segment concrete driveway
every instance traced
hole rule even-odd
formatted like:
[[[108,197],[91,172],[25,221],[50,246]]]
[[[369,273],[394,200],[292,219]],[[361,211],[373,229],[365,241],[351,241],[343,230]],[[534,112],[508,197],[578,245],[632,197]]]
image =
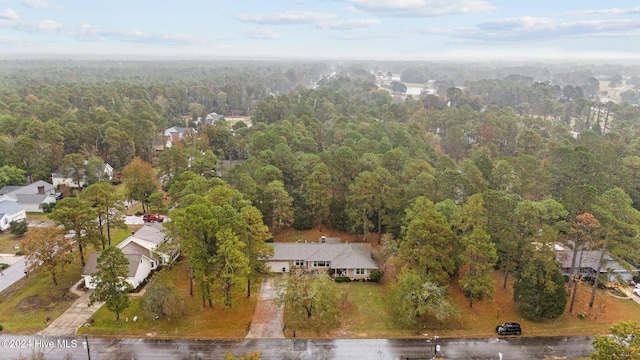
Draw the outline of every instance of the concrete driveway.
[[[69,289],[75,294],[80,296],[65,312],[49,324],[48,327],[38,333],[39,335],[56,336],[75,336],[77,329],[84,325],[104,303],[95,303],[93,306],[89,307],[89,297],[92,291],[81,291],[77,290],[78,282]]]
[[[283,328],[284,329],[283,313],[284,307],[279,307],[275,305],[275,300],[278,296],[277,292],[274,286],[274,277],[268,277],[263,279],[254,315],[251,326],[246,338],[251,339],[263,339],[268,338],[273,339],[280,338],[284,338]]]

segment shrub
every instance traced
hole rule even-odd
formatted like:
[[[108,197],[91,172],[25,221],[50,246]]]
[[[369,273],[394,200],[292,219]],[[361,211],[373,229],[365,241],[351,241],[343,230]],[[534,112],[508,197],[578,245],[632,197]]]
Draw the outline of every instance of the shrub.
[[[327,274],[330,276],[331,276],[335,273],[335,269],[330,268],[330,269],[327,270]]]
[[[5,263],[0,263],[0,270],[3,270],[9,267],[9,265]]]
[[[335,277],[335,279],[334,279],[336,283],[350,282],[352,280],[348,277],[344,277],[338,276],[340,277]]]
[[[581,312],[579,313],[578,314],[578,318],[583,320],[587,318],[587,313],[585,312]]]
[[[25,254],[24,250],[20,250],[16,252],[15,255],[18,256],[24,256]]]
[[[145,214],[140,210],[137,210],[139,211],[136,211],[135,216],[141,216]]]
[[[3,329],[2,325],[0,325],[0,331],[4,330]]]
[[[383,272],[377,269],[375,270],[373,270],[370,275],[370,280],[375,282],[379,282],[382,278],[384,274]]]
[[[22,221],[11,221],[10,224],[10,233],[16,236],[21,236],[25,234],[28,230],[27,222],[24,220],[20,220]]]

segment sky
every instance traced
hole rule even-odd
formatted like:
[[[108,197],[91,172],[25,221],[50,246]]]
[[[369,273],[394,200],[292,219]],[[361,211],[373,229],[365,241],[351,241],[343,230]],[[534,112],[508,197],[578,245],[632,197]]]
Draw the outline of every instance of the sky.
[[[640,60],[640,0],[315,0],[0,0],[0,57],[15,56],[69,56],[92,55],[111,57],[175,58],[180,59],[261,58],[420,60],[473,60],[486,59],[513,60]]]

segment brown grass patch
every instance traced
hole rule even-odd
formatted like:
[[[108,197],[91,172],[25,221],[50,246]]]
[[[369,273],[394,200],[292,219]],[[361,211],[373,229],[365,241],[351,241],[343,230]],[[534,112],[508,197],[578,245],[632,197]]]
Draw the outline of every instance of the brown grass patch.
[[[456,325],[441,329],[442,336],[486,337],[495,335],[495,326],[504,322],[519,322],[523,327],[523,336],[581,335],[591,335],[597,333],[606,333],[613,323],[623,320],[633,320],[640,321],[640,305],[633,301],[612,296],[605,290],[598,290],[596,296],[593,308],[588,307],[591,291],[591,287],[584,283],[579,286],[573,313],[569,313],[569,297],[565,312],[560,318],[539,322],[534,322],[526,319],[517,311],[517,306],[513,301],[513,292],[512,281],[508,282],[506,289],[502,287],[504,273],[495,271],[496,288],[492,299],[474,303],[473,308],[469,308],[469,303],[457,285],[451,287],[450,292],[461,308],[461,318],[455,321]],[[578,314],[583,312],[587,315],[587,319],[580,319]]]
[[[194,296],[189,297],[189,274],[187,261],[181,261],[170,269],[165,269],[155,275],[155,281],[175,288],[180,298],[173,312],[169,317],[156,320],[151,316],[143,312],[140,307],[140,297],[133,298],[129,307],[120,315],[121,321],[115,321],[115,315],[104,308],[99,309],[93,317],[95,321],[91,327],[84,327],[79,330],[78,334],[89,334],[95,336],[116,336],[199,339],[237,339],[245,336],[254,313],[258,297],[260,282],[252,284],[252,298],[246,298],[246,289],[237,296],[238,308],[225,310],[222,305],[216,304],[212,307],[203,307],[201,297],[194,288]],[[185,315],[181,315],[181,303],[184,299]],[[135,315],[139,318],[135,324],[132,320]]]

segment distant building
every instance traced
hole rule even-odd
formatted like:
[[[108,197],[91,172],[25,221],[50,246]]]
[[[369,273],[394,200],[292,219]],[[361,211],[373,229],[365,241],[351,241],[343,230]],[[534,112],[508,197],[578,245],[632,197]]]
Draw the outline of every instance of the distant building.
[[[184,127],[174,126],[163,131],[164,144],[164,148],[168,149],[175,144],[179,143],[180,140],[188,133],[195,134],[196,130],[189,127]]]
[[[62,184],[71,188],[78,188],[78,183],[73,169],[67,169],[64,175],[62,169],[58,169],[51,174],[52,183],[55,188],[59,188]],[[96,174],[99,180],[110,181],[113,179],[113,174],[114,168],[110,165],[105,163],[102,169],[100,174]],[[80,170],[80,177],[79,186],[82,187],[88,185],[86,171],[84,170]],[[85,166],[89,162],[85,160]]]
[[[11,201],[16,202],[24,208],[26,212],[43,212],[42,204],[56,203],[55,191],[55,187],[51,184],[41,180],[25,186],[11,186],[7,185],[0,189],[0,201],[8,200]]]

